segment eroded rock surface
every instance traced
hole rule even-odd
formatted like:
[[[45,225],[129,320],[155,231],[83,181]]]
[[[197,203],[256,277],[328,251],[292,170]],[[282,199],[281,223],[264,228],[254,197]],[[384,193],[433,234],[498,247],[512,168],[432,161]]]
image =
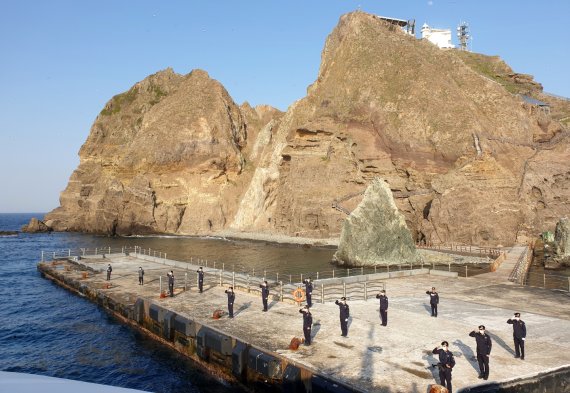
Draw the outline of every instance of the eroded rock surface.
[[[553,228],[559,217],[565,215],[570,198],[570,139],[567,127],[556,120],[568,117],[570,109],[553,98],[547,98],[552,107],[552,116],[522,101],[518,93],[541,95],[542,87],[527,76],[516,74],[499,59],[441,50],[427,42],[415,39],[375,16],[360,12],[344,15],[326,41],[317,80],[308,88],[307,96],[292,104],[285,114],[267,106],[236,105],[222,86],[199,69],[181,76],[168,69],[151,76],[109,101],[98,117],[80,153],[80,164],[60,198],[61,206],[47,216],[55,229],[121,234],[142,233],[211,234],[226,230],[316,238],[338,237],[347,214],[356,208],[373,177],[386,179],[414,240],[426,242],[507,245],[531,239],[546,228]]]
[[[332,259],[341,266],[359,267],[363,266],[386,265],[416,262],[419,258],[410,232],[406,225],[405,219],[396,206],[389,187],[381,178],[372,180],[364,194],[364,198],[358,206],[349,216],[343,225],[338,250]]]

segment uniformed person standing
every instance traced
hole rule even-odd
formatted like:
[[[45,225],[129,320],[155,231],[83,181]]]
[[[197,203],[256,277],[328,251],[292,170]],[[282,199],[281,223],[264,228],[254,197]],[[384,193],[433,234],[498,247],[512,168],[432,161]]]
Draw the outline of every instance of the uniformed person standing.
[[[313,285],[311,277],[310,277],[303,281],[304,285],[305,283],[305,288],[307,304],[308,307],[312,307],[312,297]]]
[[[225,292],[227,294],[228,304],[228,310],[229,318],[233,318],[234,317],[233,312],[233,307],[235,299],[235,294],[231,285]]]
[[[514,313],[514,319],[508,319],[507,323],[513,325],[513,335],[515,350],[515,358],[519,358],[524,361],[525,355],[524,346],[526,335],[526,326],[524,321],[520,320],[520,313]]]
[[[268,305],[269,289],[267,281],[264,281],[260,286],[261,290],[261,294],[263,305],[263,310],[265,313],[268,309]]]
[[[388,316],[387,318],[388,302],[388,298],[386,294],[385,290],[381,290],[379,294],[376,295],[376,298],[380,300],[380,309],[381,325],[383,326],[387,326]]]
[[[138,276],[139,281],[139,285],[143,285],[144,281],[144,271],[142,267],[139,267]]]
[[[305,306],[298,311],[303,314],[303,324],[304,340],[304,344],[306,345],[310,345],[311,343],[311,335],[312,319],[312,315],[310,311],[310,309],[307,304],[306,306]]]
[[[433,317],[437,317],[437,308],[439,301],[439,296],[437,292],[436,291],[435,287],[432,287],[431,291],[426,291],[426,294],[430,296],[431,316]]]
[[[490,336],[486,334],[484,325],[480,325],[478,328],[478,331],[471,331],[468,336],[475,337],[476,341],[477,360],[479,365],[480,371],[478,378],[482,379],[487,380],[489,375],[489,359],[492,346],[492,342]]]
[[[347,338],[348,330],[349,307],[346,301],[346,297],[341,297],[340,301],[336,299],[335,304],[339,306],[340,315],[341,335],[342,336]]]
[[[111,278],[111,276],[112,268],[110,264],[108,264],[108,266],[106,270],[107,274],[107,280],[108,282]]]
[[[168,274],[168,284],[170,297],[173,297],[174,295],[174,280],[175,282],[173,271],[171,270]]]
[[[441,348],[437,347],[433,349],[432,354],[439,354],[439,363],[437,364],[439,371],[439,376],[441,385],[447,388],[450,393],[452,393],[452,386],[451,382],[452,376],[452,369],[455,365],[455,361],[452,352],[447,349],[449,345],[447,341],[443,341],[441,344]]]
[[[199,292],[202,293],[203,291],[204,274],[203,267],[199,267],[198,271],[197,269],[198,278],[198,282]]]

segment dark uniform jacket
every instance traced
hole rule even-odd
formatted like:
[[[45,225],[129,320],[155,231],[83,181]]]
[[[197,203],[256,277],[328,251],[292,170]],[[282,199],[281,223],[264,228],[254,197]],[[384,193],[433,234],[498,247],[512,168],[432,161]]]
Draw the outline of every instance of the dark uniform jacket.
[[[112,272],[112,267],[109,265],[107,268],[107,272],[110,273]]]
[[[437,292],[426,291],[426,294],[430,295],[430,304],[438,304],[439,302],[439,296]]]
[[[306,294],[312,294],[313,289],[313,285],[311,281],[305,280],[304,279],[304,283],[306,288]]]
[[[443,367],[448,368],[445,366],[449,365],[449,368],[453,368],[455,364],[455,361],[453,355],[451,351],[447,351],[442,348],[436,348],[431,352],[434,354],[438,354],[439,356],[439,364]]]
[[[204,280],[204,272],[199,270],[197,271],[198,275],[198,280],[199,282],[203,282]]]
[[[260,285],[261,289],[261,294],[263,299],[268,299],[269,295],[269,290],[268,286],[266,286]]]
[[[519,339],[525,338],[526,336],[526,326],[523,320],[510,319],[506,321],[508,322],[506,323],[514,325],[513,326],[513,336]]]
[[[481,334],[478,332],[473,331],[468,335],[475,338],[476,340],[477,354],[482,355],[490,355],[492,344],[491,337],[487,334]]]
[[[228,305],[233,305],[235,298],[235,293],[232,291],[230,291],[226,290],[225,292],[227,295],[228,301]]]
[[[301,310],[298,311],[303,314],[303,327],[304,329],[308,328],[310,329],[312,325],[312,314],[308,311],[304,312]]]
[[[387,310],[388,308],[388,300],[387,296],[377,294],[375,298],[380,299],[380,309],[383,310]]]
[[[337,300],[336,299],[335,304],[339,306],[340,312],[340,318],[341,320],[345,320],[349,318],[349,308],[348,304],[342,303]]]
[[[169,275],[168,278],[168,282],[169,286],[173,286],[174,284],[174,277],[173,275]]]
[[[138,274],[141,279],[144,275],[144,271],[143,269],[139,269]]]

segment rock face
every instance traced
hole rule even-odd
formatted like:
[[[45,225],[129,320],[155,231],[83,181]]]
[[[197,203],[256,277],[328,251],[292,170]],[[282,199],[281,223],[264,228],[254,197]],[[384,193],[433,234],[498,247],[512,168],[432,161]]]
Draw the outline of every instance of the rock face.
[[[21,232],[32,233],[40,233],[51,232],[53,229],[47,225],[42,221],[38,220],[37,218],[33,217],[27,225],[22,226],[21,230],[23,231]]]
[[[555,235],[555,242],[557,243],[558,251],[557,253],[562,256],[570,256],[570,220],[566,217],[560,219],[556,226]]]
[[[381,179],[374,179],[368,187],[361,202],[345,221],[343,225],[338,249],[333,258],[335,262],[342,266],[349,266],[353,267],[383,265],[399,264],[403,262],[416,262],[419,258],[410,232],[406,225],[405,218],[399,211],[395,203],[389,186]]]
[[[388,183],[414,240],[437,243],[508,245],[531,238],[554,225],[570,201],[570,139],[568,130],[554,118],[569,117],[570,106],[560,106],[552,99],[552,117],[523,102],[514,92],[541,92],[541,86],[513,72],[501,61],[443,50],[405,34],[396,27],[372,15],[356,12],[344,15],[325,43],[318,78],[308,89],[306,97],[292,104],[284,115],[269,107],[237,106],[220,84],[198,69],[185,76],[166,70],[151,76],[111,100],[97,118],[80,153],[80,164],[60,198],[61,206],[47,216],[55,229],[119,234],[142,233],[213,234],[222,230],[253,232],[315,238],[338,237],[347,214],[356,208],[372,178],[383,177]]]

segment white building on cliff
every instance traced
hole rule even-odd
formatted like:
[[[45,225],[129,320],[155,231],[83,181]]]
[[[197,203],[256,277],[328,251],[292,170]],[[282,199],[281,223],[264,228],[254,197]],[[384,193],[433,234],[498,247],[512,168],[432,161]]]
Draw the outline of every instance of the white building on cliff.
[[[430,27],[425,22],[421,29],[422,39],[426,39],[440,48],[445,49],[454,48],[451,39],[451,29],[434,29]]]

